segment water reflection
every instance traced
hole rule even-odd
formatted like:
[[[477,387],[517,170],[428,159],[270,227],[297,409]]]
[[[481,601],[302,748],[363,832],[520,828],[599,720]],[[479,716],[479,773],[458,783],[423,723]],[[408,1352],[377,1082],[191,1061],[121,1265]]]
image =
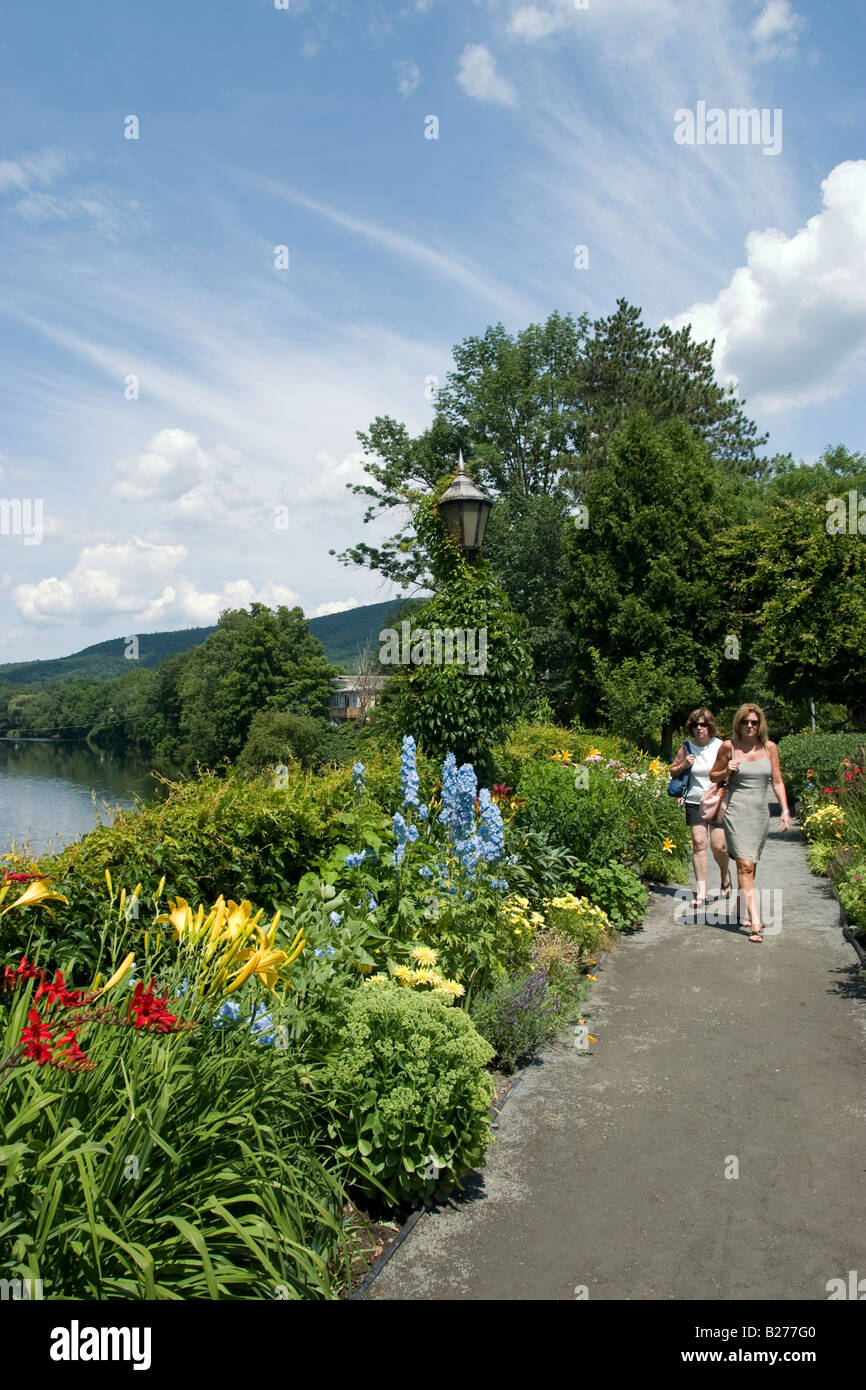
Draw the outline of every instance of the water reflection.
[[[161,795],[160,785],[153,776],[154,763],[144,759],[95,751],[84,744],[55,741],[0,740],[0,849],[9,849],[8,841],[28,842],[33,854],[59,848],[95,827],[98,822],[111,824],[113,807],[129,808],[139,799],[152,799]],[[174,775],[172,768],[160,767],[164,776]]]

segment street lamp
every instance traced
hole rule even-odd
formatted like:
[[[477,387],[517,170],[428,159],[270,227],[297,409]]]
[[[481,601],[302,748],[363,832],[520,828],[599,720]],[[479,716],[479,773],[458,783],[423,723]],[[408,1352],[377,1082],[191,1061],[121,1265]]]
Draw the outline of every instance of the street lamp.
[[[462,450],[459,455],[457,476],[439,501],[438,508],[446,531],[467,557],[473,557],[481,552],[487,521],[493,501],[466,476]]]

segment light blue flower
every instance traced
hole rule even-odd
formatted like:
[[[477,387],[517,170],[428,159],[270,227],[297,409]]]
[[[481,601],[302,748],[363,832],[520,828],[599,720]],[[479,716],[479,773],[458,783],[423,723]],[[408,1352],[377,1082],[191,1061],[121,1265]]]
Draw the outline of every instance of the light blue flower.
[[[341,914],[336,911],[332,911],[329,915],[329,920],[332,926],[339,927],[341,922]]]
[[[409,836],[409,831],[403,816],[398,812],[393,814],[393,830],[396,842],[394,853],[394,863],[397,868],[401,865],[405,852],[406,843]]]
[[[419,806],[418,815],[419,820],[424,821],[428,820],[429,809],[426,803]]]
[[[376,910],[378,906],[376,898],[370,893],[368,903],[368,910],[371,912]]]
[[[466,838],[466,833],[474,826],[474,806],[477,790],[477,779],[472,765],[467,763],[461,766],[457,774],[457,790],[452,815],[452,831],[455,841]]]
[[[345,865],[348,868],[355,868],[359,867],[364,863],[367,856],[366,851],[364,850],[357,853],[352,853],[346,856]]]
[[[320,958],[323,957],[332,957],[335,953],[335,948],[330,945],[325,948],[315,948],[313,952],[314,957]]]
[[[215,1027],[223,1027],[230,1022],[236,1022],[238,1018],[240,1009],[239,1003],[235,1000],[226,1000],[220,1007],[212,1022]]]
[[[408,828],[407,835],[408,841],[411,843],[416,843],[419,837],[419,832],[417,826],[413,825]]]
[[[276,1036],[272,1019],[264,1003],[259,1003],[256,1012],[251,1021],[250,1028],[250,1033],[260,1044],[268,1046],[273,1044]]]
[[[419,876],[425,879],[430,879],[432,876],[432,871],[428,865],[422,865],[418,870]]]
[[[352,768],[352,779],[354,791],[357,799],[361,799],[365,791],[365,772],[364,765],[360,762],[356,762]]]
[[[442,794],[443,808],[438,818],[441,823],[448,823],[451,819],[457,792],[457,768],[455,755],[449,752],[444,759],[442,773]]]
[[[419,777],[417,772],[416,747],[414,737],[410,735],[405,735],[402,741],[401,764],[401,785],[403,793],[403,805],[409,805],[418,806]]]
[[[502,857],[505,849],[504,824],[500,811],[492,800],[489,790],[483,788],[479,794],[481,853],[486,862],[494,862]]]

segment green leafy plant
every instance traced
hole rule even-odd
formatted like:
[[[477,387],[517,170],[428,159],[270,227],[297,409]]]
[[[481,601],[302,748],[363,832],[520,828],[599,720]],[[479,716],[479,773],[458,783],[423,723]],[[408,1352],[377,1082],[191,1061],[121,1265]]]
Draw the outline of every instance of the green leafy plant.
[[[355,1181],[362,1191],[399,1205],[448,1191],[481,1162],[490,1140],[489,1108],[493,1084],[484,1069],[493,1051],[477,1033],[466,1013],[432,994],[415,992],[386,982],[372,983],[354,993],[336,1043],[328,1054],[326,1080],[330,1112],[329,1132],[334,1139],[337,1154],[362,1166]]]
[[[606,913],[614,929],[621,930],[637,926],[645,913],[648,901],[648,893],[642,882],[632,870],[615,860],[611,860],[606,864],[581,863],[578,867],[576,876],[580,891]]]

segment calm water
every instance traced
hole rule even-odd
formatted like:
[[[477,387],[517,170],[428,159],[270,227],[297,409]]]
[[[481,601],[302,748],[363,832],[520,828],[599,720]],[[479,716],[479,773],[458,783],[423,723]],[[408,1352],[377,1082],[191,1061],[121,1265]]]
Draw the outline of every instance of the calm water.
[[[8,849],[7,841],[28,842],[32,853],[38,855],[49,849],[58,849],[95,827],[98,822],[111,823],[112,808],[133,806],[138,798],[149,798],[159,794],[151,772],[152,764],[143,760],[95,752],[84,745],[52,741],[0,740],[0,852]]]

